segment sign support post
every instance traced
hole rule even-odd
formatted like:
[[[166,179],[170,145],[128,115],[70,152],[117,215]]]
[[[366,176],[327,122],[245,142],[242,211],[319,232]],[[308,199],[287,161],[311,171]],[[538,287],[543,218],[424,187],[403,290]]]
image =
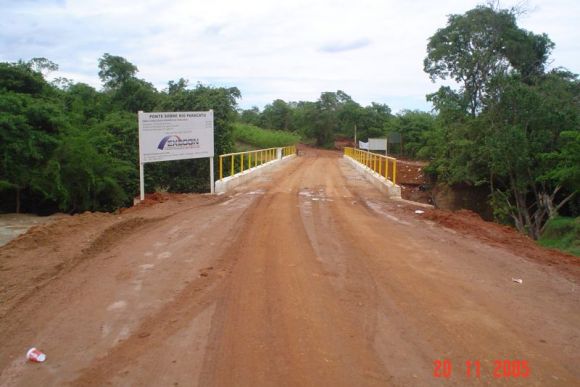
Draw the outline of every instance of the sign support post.
[[[209,158],[210,160],[210,193],[213,195],[215,193],[214,174],[214,158],[213,156]]]
[[[145,198],[144,178],[144,163],[140,162],[140,199],[142,202]]]

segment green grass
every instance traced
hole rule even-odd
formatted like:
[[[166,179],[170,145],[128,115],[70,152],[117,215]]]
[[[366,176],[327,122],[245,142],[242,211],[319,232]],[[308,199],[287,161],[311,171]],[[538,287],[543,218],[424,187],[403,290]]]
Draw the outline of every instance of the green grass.
[[[569,217],[557,217],[550,220],[542,236],[539,240],[540,245],[561,250],[580,257],[580,217],[573,218]]]
[[[244,142],[236,141],[235,140],[234,148],[236,152],[244,152],[249,151],[258,150],[259,148],[250,144]]]
[[[235,143],[244,143],[259,149],[287,146],[297,144],[300,140],[300,136],[290,132],[264,129],[251,125],[239,123],[235,123],[233,129],[233,135]]]

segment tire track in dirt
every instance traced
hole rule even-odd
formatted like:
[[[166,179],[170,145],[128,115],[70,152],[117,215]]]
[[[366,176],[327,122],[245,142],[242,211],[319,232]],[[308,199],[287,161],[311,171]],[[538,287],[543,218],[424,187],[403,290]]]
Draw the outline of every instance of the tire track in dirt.
[[[405,312],[399,305],[400,301],[396,291],[391,294],[385,292],[385,279],[380,277],[378,273],[390,272],[393,268],[389,265],[380,267],[372,264],[377,255],[372,246],[376,233],[386,233],[380,237],[384,240],[390,238],[388,224],[380,223],[368,229],[362,220],[366,218],[377,219],[377,213],[368,206],[365,199],[360,193],[347,187],[345,179],[337,168],[337,160],[330,158],[322,158],[320,168],[325,171],[324,183],[314,188],[324,199],[303,203],[312,206],[311,212],[301,211],[311,242],[317,247],[318,258],[330,272],[340,269],[334,282],[336,295],[342,301],[344,314],[350,314],[360,328],[355,334],[364,337],[368,345],[381,360],[392,383],[396,385],[433,384],[431,365],[437,354],[430,346],[417,340],[415,330],[418,325],[411,319],[398,317]],[[383,247],[378,255],[382,261],[389,255],[388,248]]]
[[[150,276],[155,272],[168,272],[168,262],[178,262],[177,270],[199,265],[194,263],[198,259],[183,258],[184,248],[194,250],[203,240],[207,241],[207,251],[215,243],[207,239],[222,234],[235,225],[219,225],[224,217],[235,222],[254,198],[248,195],[237,197],[234,204],[226,210],[220,210],[220,216],[213,219],[206,217],[226,200],[225,196],[212,198],[210,203],[203,197],[192,196],[184,199],[183,205],[169,202],[155,208],[147,208],[144,213],[151,222],[144,221],[142,227],[131,227],[142,224],[141,220],[131,221],[135,216],[140,217],[139,208],[133,208],[128,211],[129,220],[118,222],[91,240],[84,249],[91,254],[91,259],[85,259],[39,290],[5,319],[0,320],[0,328],[11,340],[4,341],[0,359],[0,385],[13,380],[26,380],[25,384],[33,384],[42,380],[44,384],[60,385],[73,379],[70,374],[79,376],[73,365],[90,364],[87,370],[92,369],[93,383],[90,378],[82,379],[85,384],[101,385],[116,376],[111,370],[135,366],[135,357],[130,359],[127,351],[120,350],[112,362],[96,361],[94,370],[86,355],[98,353],[111,342],[114,348],[133,336],[145,341],[155,324],[154,319],[141,327],[141,322],[133,329],[133,321],[149,310],[158,310],[159,300],[144,298],[156,287],[166,294],[173,288],[183,291],[182,301],[174,290],[177,304],[186,304],[185,298],[211,290],[215,279],[227,275],[227,266],[213,258],[199,257],[202,261],[210,262],[211,266],[203,266],[189,276],[196,281],[192,286],[182,288],[181,281],[163,283],[162,277],[155,279]],[[31,373],[30,365],[18,362],[19,355],[11,364],[5,363],[21,350],[22,341],[41,343],[51,355],[51,362],[38,369],[38,374]],[[51,331],[61,336],[68,336],[69,341],[64,341],[58,349],[50,336]],[[190,235],[185,230],[179,231],[181,224],[195,224],[199,226],[191,230]],[[70,318],[55,326],[53,321],[61,320],[59,314],[68,313]],[[225,237],[214,250],[218,252],[229,243]],[[167,230],[167,242],[155,242],[164,236],[159,234],[162,229]],[[177,256],[163,251],[176,247],[182,250]],[[75,307],[57,308],[63,297],[69,300],[63,301]],[[63,363],[62,355],[72,356],[71,351],[76,358]],[[59,331],[59,326],[67,326],[73,335]],[[106,299],[112,295],[118,300],[107,306]],[[122,299],[128,295],[136,305],[131,305]],[[94,328],[100,325],[106,340]],[[82,353],[79,346],[89,345],[86,353]],[[134,258],[128,260],[126,254],[132,250]],[[119,364],[107,369],[107,364],[112,364],[119,359]],[[174,331],[187,322],[175,324]],[[152,213],[162,213],[163,216],[151,217]],[[106,272],[113,273],[113,276],[103,277]],[[152,249],[147,251],[146,244],[151,244]],[[204,303],[206,298],[200,297],[200,303]],[[60,368],[55,375],[53,367]],[[99,293],[102,300],[94,298]],[[127,231],[127,235],[122,235],[120,231]],[[99,276],[106,281],[102,285]],[[86,310],[80,316],[78,310]],[[160,259],[161,255],[171,257]],[[107,352],[99,357],[107,357]],[[185,276],[179,273],[176,278]],[[82,290],[88,286],[90,291]]]
[[[216,259],[210,270],[203,270],[200,277],[192,282],[171,301],[165,304],[162,309],[142,323],[135,333],[111,349],[106,355],[93,362],[90,368],[81,371],[79,376],[70,384],[83,386],[100,385],[110,380],[115,374],[123,374],[123,370],[130,368],[134,361],[152,348],[159,348],[171,337],[185,328],[202,313],[224,297],[224,289],[232,271],[240,257],[238,244],[242,231],[253,227],[254,212],[262,199],[262,195],[257,195],[256,201],[247,209],[243,211],[240,220],[232,230],[232,241],[230,245],[220,258]],[[231,207],[239,198],[238,193],[229,199],[220,201],[219,205],[226,203]],[[299,165],[289,166],[288,174],[292,174],[299,169]],[[272,182],[266,177],[266,186],[271,186]]]
[[[231,255],[229,251],[216,260],[214,264],[201,270],[198,277],[194,279],[169,302],[165,303],[162,308],[153,315],[148,317],[133,334],[111,349],[106,355],[94,361],[89,368],[81,371],[79,376],[71,384],[77,386],[100,386],[110,380],[112,376],[131,366],[135,360],[153,348],[160,348],[164,342],[191,323],[197,316],[211,306],[220,295],[236,261],[238,257]],[[232,231],[236,236],[240,230],[248,226],[249,214],[255,209],[254,204],[242,213],[241,220]],[[180,357],[176,353],[174,357]]]
[[[274,187],[261,199],[252,215],[252,229],[244,231],[235,245],[236,253],[242,257],[234,268],[224,295],[216,309],[209,341],[215,344],[206,356],[199,385],[210,386],[253,385],[324,385],[341,386],[364,385],[386,385],[389,378],[365,338],[358,335],[357,321],[348,317],[330,282],[330,276],[317,259],[301,219],[298,195],[300,183],[313,168],[318,168],[319,159],[303,158],[299,167],[273,183]]]
[[[21,293],[16,297],[12,299],[9,298],[3,301],[4,307],[0,315],[0,319],[11,313],[15,309],[24,303],[41,290],[52,282],[60,278],[76,268],[81,263],[107,251],[112,246],[123,241],[129,234],[143,231],[154,224],[167,218],[167,217],[148,219],[137,217],[121,221],[113,224],[100,233],[90,244],[87,248],[82,249],[80,253],[67,260],[62,261],[31,280],[34,285],[27,292]]]

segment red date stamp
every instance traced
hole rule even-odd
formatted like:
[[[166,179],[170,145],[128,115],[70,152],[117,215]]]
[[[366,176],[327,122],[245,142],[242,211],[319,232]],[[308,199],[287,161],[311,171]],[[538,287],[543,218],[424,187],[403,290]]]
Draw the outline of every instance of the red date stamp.
[[[479,360],[468,360],[457,370],[455,370],[452,361],[448,359],[438,359],[433,362],[433,377],[438,378],[451,378],[454,372],[461,374],[468,378],[479,378],[483,374],[488,375],[489,371],[494,378],[525,378],[530,377],[531,369],[527,360],[511,360],[507,359],[493,360],[490,366],[483,365]]]

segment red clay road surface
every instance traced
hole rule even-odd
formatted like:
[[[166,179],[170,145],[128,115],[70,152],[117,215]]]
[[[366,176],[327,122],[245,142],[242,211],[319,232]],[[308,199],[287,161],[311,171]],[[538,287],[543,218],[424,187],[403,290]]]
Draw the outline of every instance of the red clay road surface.
[[[408,203],[387,200],[334,152],[310,150],[229,196],[181,195],[162,203],[142,205],[117,214],[83,214],[39,226],[0,249],[0,386],[106,386],[395,386],[465,385],[580,386],[580,297],[578,265],[563,269],[524,257],[519,253],[441,226],[416,213]],[[44,364],[26,363],[25,352],[34,345],[49,356]],[[438,359],[453,368],[435,369]],[[471,377],[467,377],[466,362],[472,361]]]

